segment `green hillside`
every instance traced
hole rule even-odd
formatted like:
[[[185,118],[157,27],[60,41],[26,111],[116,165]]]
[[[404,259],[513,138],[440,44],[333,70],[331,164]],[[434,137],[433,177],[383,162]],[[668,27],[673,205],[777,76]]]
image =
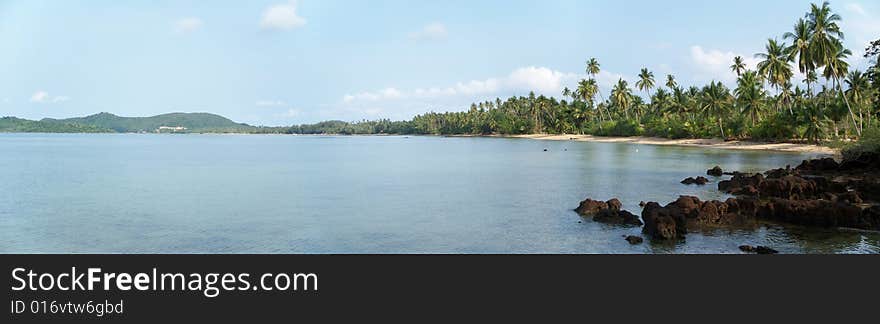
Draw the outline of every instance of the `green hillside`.
[[[9,133],[18,132],[27,133],[31,132],[48,133],[96,133],[113,132],[112,130],[92,125],[75,124],[59,122],[48,122],[28,120],[12,117],[2,117],[0,120],[0,132],[5,132]]]
[[[161,127],[182,127],[186,130],[179,130],[176,132],[249,132],[256,128],[242,123],[238,123],[218,115],[207,113],[171,113],[148,117],[122,117],[109,113],[103,112],[98,114],[83,117],[63,119],[44,119],[40,122],[69,124],[88,125],[120,132],[154,132]]]

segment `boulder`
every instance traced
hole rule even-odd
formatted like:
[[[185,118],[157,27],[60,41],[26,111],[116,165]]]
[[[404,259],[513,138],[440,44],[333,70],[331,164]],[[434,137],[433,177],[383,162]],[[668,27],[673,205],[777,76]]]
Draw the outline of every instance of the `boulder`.
[[[659,240],[671,240],[684,238],[687,232],[686,219],[683,213],[679,210],[673,210],[673,208],[663,207],[655,202],[648,202],[645,206],[642,212],[642,218],[644,225],[642,232],[654,239]]]
[[[833,158],[827,157],[818,159],[804,160],[800,165],[795,168],[795,170],[800,171],[817,172],[834,171],[838,169],[839,165]]]
[[[706,178],[702,176],[699,176],[695,178],[693,177],[689,177],[681,181],[682,184],[690,185],[694,184],[699,185],[704,185],[710,181]]]
[[[780,178],[768,178],[761,182],[757,188],[760,196],[766,198],[803,199],[810,199],[815,197],[821,193],[817,189],[816,182],[797,176],[784,176]]]
[[[588,216],[596,214],[600,211],[608,208],[608,204],[605,202],[595,200],[588,198],[581,202],[580,201],[579,207],[575,209],[577,213],[583,216]]]
[[[723,175],[723,170],[719,167],[721,166],[716,166],[708,170],[707,171],[707,175],[719,177]]]
[[[740,173],[735,175],[729,180],[723,180],[718,183],[718,189],[723,192],[729,193],[735,195],[758,195],[758,188],[765,178],[762,174],[755,174],[753,175]]]
[[[638,236],[628,235],[630,236],[626,236],[625,240],[629,242],[629,243],[633,245],[640,244],[643,242],[643,238]]]
[[[743,246],[739,246],[739,249],[744,252],[750,253],[765,254],[777,254],[778,252],[777,250],[764,246],[759,246],[741,245]]]
[[[616,210],[611,208],[607,208],[600,211],[593,216],[593,220],[597,222],[612,224],[631,225],[636,226],[640,226],[644,223],[639,219],[639,217],[625,210]]]

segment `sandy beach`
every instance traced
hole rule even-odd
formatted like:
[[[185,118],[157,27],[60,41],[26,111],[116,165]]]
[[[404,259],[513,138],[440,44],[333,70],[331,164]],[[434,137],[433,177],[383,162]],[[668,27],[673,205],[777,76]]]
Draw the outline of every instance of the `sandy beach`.
[[[654,145],[666,145],[698,147],[724,149],[745,150],[774,151],[786,152],[815,153],[833,155],[839,154],[839,150],[828,147],[810,144],[790,143],[773,143],[741,141],[725,141],[718,139],[671,139],[651,137],[603,137],[588,135],[560,135],[530,134],[525,135],[497,136],[499,137],[522,138],[541,140],[553,140],[562,141],[566,140],[611,143],[624,143]]]

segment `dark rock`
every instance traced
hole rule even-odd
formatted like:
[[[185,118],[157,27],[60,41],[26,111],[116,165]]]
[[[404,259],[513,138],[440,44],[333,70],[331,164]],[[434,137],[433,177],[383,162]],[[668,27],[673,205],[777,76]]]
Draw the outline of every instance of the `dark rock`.
[[[808,199],[816,197],[820,193],[817,189],[816,182],[797,176],[784,176],[784,177],[772,179],[769,178],[761,182],[758,187],[759,195],[766,198],[772,197],[776,198],[795,199]]]
[[[621,210],[622,205],[620,201],[616,198],[609,199],[606,203],[608,207],[607,208],[612,210],[617,211]]]
[[[680,182],[683,184],[690,185],[694,184],[699,185],[704,185],[710,181],[706,178],[702,176],[699,176],[695,178],[689,177]]]
[[[818,159],[804,160],[800,165],[795,168],[795,170],[800,171],[821,172],[830,171],[834,171],[838,169],[839,165],[833,158],[827,157]]]
[[[739,246],[739,249],[744,252],[750,253],[765,254],[775,254],[780,253],[776,250],[768,247],[763,246],[759,246],[741,245],[743,246]]]
[[[718,188],[720,191],[736,195],[757,195],[759,189],[757,189],[764,180],[764,176],[761,174],[756,174],[752,175],[740,173],[735,175],[729,180],[723,180],[718,183]]]
[[[634,245],[643,243],[643,238],[638,236],[637,236],[630,235],[625,238],[630,244]]]
[[[723,170],[719,167],[721,166],[716,166],[708,170],[707,171],[707,175],[714,176],[718,177],[723,175]]]
[[[549,150],[545,148],[546,149],[543,149],[544,152],[548,152]]]
[[[635,215],[625,210],[616,210],[611,208],[607,208],[600,211],[594,215],[593,220],[597,222],[612,224],[617,224],[639,226],[643,225],[642,221]]]
[[[839,165],[838,170],[842,171],[865,170],[875,170],[880,168],[880,154],[868,152],[864,152],[855,157],[845,158]]]
[[[645,224],[642,231],[647,235],[654,239],[663,240],[670,240],[684,238],[687,232],[686,219],[680,210],[674,210],[668,207],[661,207],[657,202],[648,202],[645,206],[642,212],[642,218]]]
[[[588,216],[593,215],[597,213],[601,210],[608,208],[608,203],[591,199],[588,198],[580,203],[579,207],[574,210],[578,213],[583,216]]]
[[[641,208],[645,207],[646,203],[644,201],[640,201],[639,206],[639,207],[643,207]]]
[[[770,179],[779,178],[781,178],[787,176],[798,175],[798,172],[796,170],[792,170],[790,166],[786,166],[786,168],[782,168],[769,170],[765,172],[766,177]]]

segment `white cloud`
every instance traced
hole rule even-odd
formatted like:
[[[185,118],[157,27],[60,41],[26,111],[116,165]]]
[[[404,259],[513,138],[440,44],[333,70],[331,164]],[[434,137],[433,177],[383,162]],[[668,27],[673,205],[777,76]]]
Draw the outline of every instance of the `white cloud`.
[[[203,27],[204,23],[200,18],[194,17],[188,17],[179,19],[175,23],[175,30],[179,33],[184,33],[184,34],[193,32],[198,30]]]
[[[845,7],[848,11],[861,15],[867,15],[866,11],[864,9],[860,4],[856,3],[850,3],[845,6]]]
[[[415,40],[439,40],[447,38],[448,32],[444,24],[440,23],[432,23],[425,26],[421,29],[417,31],[409,33],[409,38]]]
[[[273,5],[266,9],[260,22],[260,26],[264,29],[283,30],[289,30],[306,25],[306,20],[297,14],[297,5],[296,1],[291,1],[287,3]]]
[[[855,66],[865,65],[867,61],[862,58],[865,49],[871,41],[877,39],[880,34],[880,13],[866,9],[861,5],[857,3],[851,3],[846,5],[846,11],[853,14],[845,17],[840,24],[847,37],[848,46],[853,52],[852,60],[851,64],[855,64]]]
[[[256,106],[267,107],[275,107],[284,106],[285,102],[278,100],[260,100],[255,103]]]
[[[407,99],[432,99],[452,97],[468,97],[475,98],[481,96],[494,95],[524,94],[533,91],[537,94],[542,94],[552,96],[558,96],[565,87],[574,88],[578,80],[586,76],[577,74],[562,72],[543,67],[528,66],[516,69],[504,77],[495,77],[482,80],[471,80],[444,87],[417,88],[412,90],[402,90],[391,87],[376,91],[365,91],[352,94],[346,94],[343,98],[344,103],[400,100]],[[596,77],[601,87],[608,87],[624,76],[603,71]]]
[[[70,100],[70,97],[66,96],[58,96],[52,97],[47,91],[39,90],[32,95],[29,102],[36,103],[60,103],[65,102]]]
[[[705,49],[699,45],[695,45],[690,48],[690,58],[696,69],[698,74],[694,79],[703,80],[709,80],[730,81],[735,79],[736,75],[730,68],[736,56],[741,56],[745,63],[747,69],[756,69],[759,61],[752,55],[747,55],[735,53],[731,51],[724,51],[716,49]]]

